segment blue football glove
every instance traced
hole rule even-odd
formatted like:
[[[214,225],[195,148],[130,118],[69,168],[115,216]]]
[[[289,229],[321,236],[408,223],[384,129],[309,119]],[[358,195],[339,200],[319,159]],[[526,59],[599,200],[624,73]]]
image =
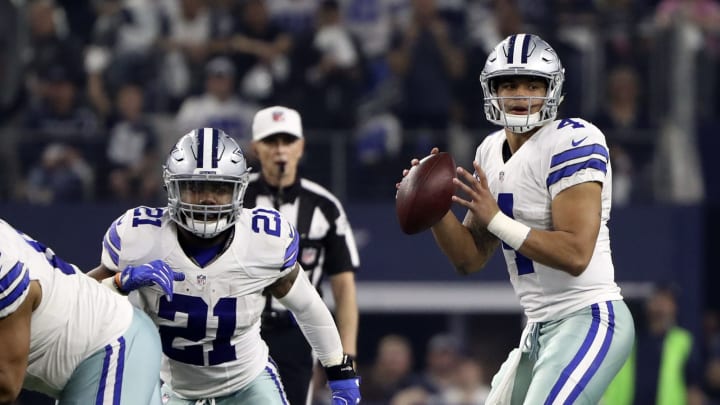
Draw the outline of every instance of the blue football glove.
[[[162,260],[156,260],[139,266],[127,266],[120,274],[116,275],[115,281],[118,289],[124,293],[128,293],[141,287],[146,286],[157,285],[162,288],[169,300],[172,300],[173,290],[173,281],[181,281],[185,279],[185,275],[179,272],[175,272]]]
[[[355,405],[360,403],[361,397],[359,389],[360,379],[356,374],[353,365],[352,360],[346,355],[340,365],[328,367],[325,368],[329,386],[332,392],[332,405]]]
[[[359,377],[355,378],[331,381],[327,382],[332,392],[332,405],[355,405],[360,403],[361,398],[359,388]]]

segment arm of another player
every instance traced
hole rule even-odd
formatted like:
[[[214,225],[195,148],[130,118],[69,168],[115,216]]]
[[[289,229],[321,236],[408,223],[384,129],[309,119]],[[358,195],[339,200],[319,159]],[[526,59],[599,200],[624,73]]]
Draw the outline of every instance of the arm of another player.
[[[9,405],[14,403],[22,388],[28,361],[28,357],[30,345],[32,312],[39,304],[42,292],[37,282],[30,282],[28,295],[14,312],[0,320],[0,359],[0,405]]]
[[[355,279],[353,271],[346,271],[330,276],[329,278],[335,304],[335,315],[342,344],[345,353],[353,357],[357,356],[357,338],[359,318],[356,287]]]
[[[356,404],[360,402],[359,379],[356,375],[352,361],[345,355],[338,331],[330,312],[315,288],[310,283],[300,265],[295,263],[292,271],[271,285],[268,289],[275,297],[293,313],[305,337],[325,369],[332,395],[334,405],[349,404]]]
[[[453,180],[468,196],[468,200],[454,195],[453,200],[469,209],[480,224],[502,239],[514,249],[530,259],[575,276],[581,275],[589,263],[593,253],[601,221],[601,197],[602,185],[596,182],[586,182],[569,187],[558,194],[551,203],[553,230],[532,229],[504,215],[499,209],[495,200],[490,192],[485,175],[477,163],[473,162],[477,177],[463,169],[458,169],[458,178]]]

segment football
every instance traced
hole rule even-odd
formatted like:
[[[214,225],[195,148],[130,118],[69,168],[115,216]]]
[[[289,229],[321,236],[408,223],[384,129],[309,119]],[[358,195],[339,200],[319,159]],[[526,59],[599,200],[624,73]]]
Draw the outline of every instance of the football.
[[[455,188],[452,180],[456,175],[455,161],[448,152],[440,152],[434,155],[430,155],[420,160],[419,164],[410,168],[409,173],[401,180],[396,196],[396,211],[401,230],[407,234],[415,234],[428,229],[439,221],[450,209]]]

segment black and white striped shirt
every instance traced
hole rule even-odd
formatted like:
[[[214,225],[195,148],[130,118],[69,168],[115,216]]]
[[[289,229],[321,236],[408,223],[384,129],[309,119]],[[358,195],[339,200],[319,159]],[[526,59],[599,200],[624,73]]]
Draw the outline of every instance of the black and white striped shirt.
[[[300,178],[293,184],[280,190],[276,187],[270,185],[258,173],[252,174],[244,199],[244,208],[271,207],[280,211],[291,223],[295,225],[300,236],[300,248],[298,260],[306,271],[310,281],[320,292],[320,284],[325,276],[330,276],[347,271],[357,271],[359,264],[359,256],[352,229],[342,204],[332,193],[320,185],[307,179]],[[283,306],[273,298],[272,306],[273,310],[282,310]]]

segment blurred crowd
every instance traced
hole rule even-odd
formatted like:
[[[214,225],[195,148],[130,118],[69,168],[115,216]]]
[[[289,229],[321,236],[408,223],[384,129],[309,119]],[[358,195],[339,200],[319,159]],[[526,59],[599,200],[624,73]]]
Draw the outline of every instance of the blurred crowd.
[[[309,173],[343,173],[340,182],[347,185],[341,198],[392,200],[394,181],[378,185],[377,176],[398,176],[410,157],[425,155],[434,144],[452,152],[459,164],[469,165],[475,146],[491,129],[485,120],[478,76],[491,47],[512,32],[538,33],[556,48],[566,68],[565,98],[560,116],[580,116],[597,124],[608,136],[615,174],[614,197],[619,205],[663,201],[698,202],[705,197],[699,134],[713,127],[712,119],[719,111],[717,61],[720,50],[720,7],[716,0],[297,0],[0,0],[0,127],[1,135],[0,199],[40,204],[83,201],[126,201],[150,203],[161,198],[160,162],[171,144],[186,130],[201,126],[221,127],[244,145],[249,141],[249,124],[255,111],[270,104],[283,104],[300,110],[307,130],[308,150],[305,166]],[[321,176],[316,180],[330,186],[339,184]],[[341,151],[344,159],[332,159],[328,153]]]
[[[504,332],[514,333],[513,328],[490,317],[482,317],[476,331],[437,331],[425,340],[400,333],[390,332],[378,338],[370,353],[360,353],[358,367],[362,380],[361,390],[364,404],[373,405],[483,405],[489,393],[491,381],[504,359],[497,357],[518,343],[506,336]],[[632,358],[626,365],[634,369],[629,385],[611,385],[599,405],[663,404],[669,402],[662,397],[661,384],[682,386],[683,400],[672,404],[701,405],[720,405],[720,315],[715,311],[707,312],[701,334],[695,335],[678,324],[678,298],[682,293],[674,284],[655,284],[652,292],[645,299],[629,301],[636,325],[636,340]],[[685,355],[674,359],[668,350],[668,337],[674,329],[688,333],[691,342]],[[322,372],[317,372],[315,381],[313,405],[327,405],[329,397]],[[497,331],[497,340],[488,336],[488,330]]]

